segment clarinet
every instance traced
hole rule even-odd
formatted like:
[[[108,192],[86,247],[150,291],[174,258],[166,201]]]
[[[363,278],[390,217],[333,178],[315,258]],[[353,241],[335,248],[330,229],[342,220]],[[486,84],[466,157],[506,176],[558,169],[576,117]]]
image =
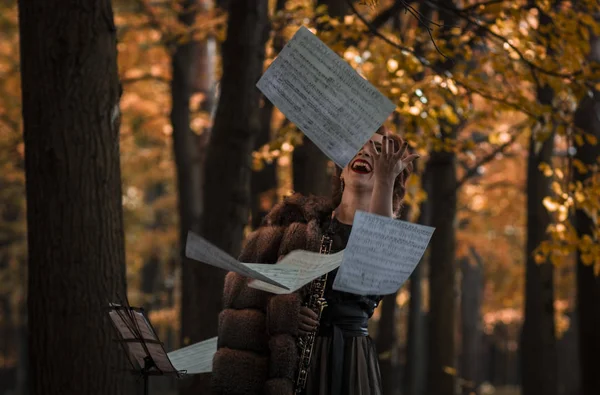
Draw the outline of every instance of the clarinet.
[[[305,388],[310,366],[312,352],[316,335],[316,330],[298,339],[299,357],[299,367],[295,390],[295,394],[300,394]],[[319,278],[312,281],[307,299],[304,305],[314,311],[318,316],[318,320],[320,320],[322,311],[326,304],[324,294],[327,281],[327,273]],[[329,254],[331,250],[333,239],[326,233],[321,240],[320,254]]]

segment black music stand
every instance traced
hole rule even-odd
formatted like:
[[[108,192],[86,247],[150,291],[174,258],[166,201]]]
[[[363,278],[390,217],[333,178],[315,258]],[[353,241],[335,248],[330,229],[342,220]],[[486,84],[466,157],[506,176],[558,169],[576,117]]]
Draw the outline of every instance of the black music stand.
[[[109,309],[108,313],[114,328],[118,334],[117,342],[121,343],[130,363],[133,373],[142,376],[144,383],[144,395],[148,395],[149,391],[149,376],[174,376],[180,378],[183,373],[174,368],[164,348],[163,344],[159,339],[154,330],[143,309],[120,305],[111,303]]]

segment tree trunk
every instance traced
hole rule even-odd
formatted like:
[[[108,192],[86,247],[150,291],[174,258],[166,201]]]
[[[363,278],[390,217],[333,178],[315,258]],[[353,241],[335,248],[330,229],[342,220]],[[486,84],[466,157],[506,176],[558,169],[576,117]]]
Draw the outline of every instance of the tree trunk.
[[[554,134],[551,134],[543,144],[540,150],[536,154],[536,142],[533,134],[530,139],[527,175],[527,225],[525,305],[521,344],[522,368],[522,395],[556,395],[558,386],[557,379],[557,350],[556,346],[554,312],[553,266],[549,261],[539,264],[534,260],[533,252],[545,238],[545,231],[550,222],[550,217],[542,202],[543,198],[551,194],[550,184],[552,179],[544,176],[539,169],[540,163],[551,163],[554,143]],[[552,104],[553,92],[550,87],[546,86],[538,91],[538,99],[541,104],[547,105]]]
[[[17,355],[16,378],[15,395],[25,395],[29,394],[29,379],[28,342],[28,329],[27,320],[26,301],[21,296],[16,304],[17,310],[16,314],[17,318],[14,327],[16,343]]]
[[[596,371],[600,354],[600,276],[595,276],[593,266],[583,263],[581,254],[577,255],[577,307],[579,319],[579,346],[581,373],[581,395],[595,395],[600,393],[600,374]],[[600,120],[598,116],[600,112],[600,92],[595,90],[593,98],[585,95],[575,115],[575,123],[586,132],[595,136],[600,140]],[[575,227],[579,237],[589,235],[593,240],[594,221],[582,210],[577,210],[575,214]],[[600,144],[593,145],[587,144],[578,148],[575,158],[587,165],[595,164],[600,152]],[[600,39],[596,38],[592,43],[592,59],[600,62]],[[582,174],[573,168],[574,180],[584,183],[590,178],[590,173]]]
[[[272,206],[276,203],[278,182],[277,177],[277,166],[275,161],[272,163],[266,163],[262,169],[253,172],[251,182],[251,225],[254,230],[258,227]],[[268,98],[262,96],[263,102],[263,106],[260,111],[260,122],[261,126],[258,134],[256,138],[254,147],[256,151],[271,141],[271,123],[273,116],[274,106]],[[273,41],[273,49],[275,54],[279,54],[285,44],[285,38],[282,31],[276,31]],[[275,7],[275,14],[285,8],[286,0],[277,0]]]
[[[432,152],[427,165],[431,180],[430,189],[427,194],[430,198],[431,226],[436,228],[430,244],[430,263],[429,278],[430,300],[428,340],[428,356],[427,395],[453,395],[455,390],[455,375],[448,372],[448,368],[455,368],[455,251],[456,237],[455,233],[456,201],[456,170],[455,166],[456,158],[454,152]]]
[[[382,302],[381,314],[377,328],[376,346],[380,359],[380,368],[383,387],[383,393],[387,395],[392,395],[399,386],[398,373],[395,368],[397,367],[394,360],[394,356],[396,347],[396,299],[397,293],[385,296]]]
[[[481,310],[483,293],[483,267],[481,258],[476,251],[472,247],[471,252],[475,262],[472,264],[469,258],[463,259],[461,263],[462,278],[461,287],[461,330],[462,345],[460,377],[466,381],[462,386],[462,393],[465,395],[477,394],[479,385],[481,380],[481,351],[483,339]]]
[[[28,305],[30,393],[36,395],[69,394],[110,395],[127,393],[124,351],[114,343],[115,334],[107,318],[106,309],[109,302],[123,302],[126,296],[124,239],[119,144],[119,106],[120,90],[117,65],[116,34],[110,1],[80,2],[62,2],[50,0],[19,1],[26,182],[29,268],[28,279]]]
[[[293,181],[294,191],[306,195],[331,196],[331,178],[333,173],[329,169],[329,158],[308,138],[304,136],[302,145],[296,147],[293,153]],[[331,17],[340,18],[349,13],[349,6],[347,0],[318,0],[317,5],[327,5],[328,9],[328,13]]]
[[[448,152],[440,151],[431,153],[427,166],[429,188],[428,195],[430,226],[436,228],[430,243],[429,280],[429,296],[430,304],[428,325],[426,394],[431,395],[453,395],[456,390],[456,377],[454,371],[456,367],[455,336],[456,328],[455,323],[456,303],[455,282],[456,262],[455,264],[457,192],[456,155],[454,151]],[[459,24],[455,14],[439,10],[439,18],[444,28],[441,35],[447,39],[447,44],[452,50],[450,26]],[[456,140],[459,126],[446,123],[442,120],[440,127],[441,139]],[[441,70],[451,71],[458,58],[451,61],[446,60],[436,66]],[[438,0],[445,7],[455,7],[453,0]]]
[[[188,231],[200,233],[203,208],[203,191],[204,165],[207,147],[211,132],[210,128],[205,128],[200,135],[191,129],[190,97],[195,93],[202,93],[204,97],[201,107],[202,111],[212,112],[215,83],[216,44],[214,38],[208,37],[202,41],[187,41],[176,45],[172,60],[172,81],[171,85],[172,103],[171,120],[173,128],[173,144],[178,182],[178,195],[180,251],[181,261],[181,285],[180,314],[181,320],[180,341],[183,346],[206,339],[200,335],[203,322],[198,315],[198,306],[202,306],[207,298],[221,299],[210,291],[198,286],[208,266],[191,261],[185,257],[185,245]],[[179,21],[189,27],[193,26],[198,12],[210,9],[211,0],[182,0]],[[181,386],[181,394],[196,394],[208,385],[205,377],[196,375],[183,382]]]
[[[240,253],[244,227],[248,223],[250,201],[251,157],[256,136],[260,128],[259,111],[259,92],[255,85],[262,73],[265,53],[265,44],[269,35],[268,0],[232,0],[229,5],[229,17],[227,38],[222,47],[223,74],[221,81],[221,91],[205,167],[204,210],[202,225],[202,234],[205,238],[234,257]],[[221,308],[221,299],[224,271],[204,265],[202,277],[198,278],[195,286],[207,296],[195,309],[195,319],[204,322],[197,334],[199,340],[217,336],[217,316]]]
[[[277,176],[277,172],[276,161],[272,163],[265,163],[263,168],[252,173],[251,184],[251,225],[253,229],[257,228],[276,200]],[[255,141],[254,148],[256,150],[260,149],[263,145],[268,144],[271,139],[271,121],[274,108],[273,104],[265,97],[263,107],[260,111],[261,127]]]
[[[423,297],[422,285],[424,269],[423,264],[427,261],[423,258],[422,262],[417,265],[410,278],[410,286],[409,313],[408,320],[406,362],[403,387],[405,395],[415,395],[422,394],[425,375],[425,369],[426,363],[424,349],[425,351],[425,326],[422,302]]]
[[[227,39],[223,45],[223,76],[221,82],[221,93],[206,163],[206,187],[204,191],[205,211],[203,218],[203,233],[205,237],[220,248],[235,256],[240,252],[244,226],[248,223],[249,205],[249,193],[251,170],[251,156],[256,136],[260,128],[259,109],[259,92],[255,86],[262,73],[266,42],[269,32],[267,8],[267,1],[234,0],[230,3]],[[222,279],[222,272],[218,270],[218,278]]]

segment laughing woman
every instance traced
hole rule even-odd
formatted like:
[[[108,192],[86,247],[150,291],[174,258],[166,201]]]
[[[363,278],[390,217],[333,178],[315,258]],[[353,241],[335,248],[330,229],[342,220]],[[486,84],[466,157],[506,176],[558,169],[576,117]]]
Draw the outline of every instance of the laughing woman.
[[[219,334],[218,349],[213,362],[213,387],[215,394],[232,395],[294,395],[299,363],[297,338],[316,331],[316,336],[306,385],[301,393],[307,395],[382,395],[381,377],[374,344],[368,334],[368,321],[382,298],[377,295],[364,296],[332,290],[335,271],[329,274],[325,290],[326,306],[318,323],[316,313],[302,305],[309,290],[308,286],[295,293],[287,295],[274,295],[248,287],[248,279],[231,272],[226,277],[224,291],[224,308],[219,317]],[[382,127],[365,145],[347,166],[335,172],[332,199],[294,195],[274,207],[264,220],[263,225],[250,235],[240,257],[241,261],[273,264],[290,252],[297,249],[319,252],[324,234],[332,238],[331,254],[346,248],[356,210],[360,210],[391,217],[398,213],[405,191],[405,184],[412,171],[412,162],[418,156],[407,153],[407,144],[398,137],[389,135]]]

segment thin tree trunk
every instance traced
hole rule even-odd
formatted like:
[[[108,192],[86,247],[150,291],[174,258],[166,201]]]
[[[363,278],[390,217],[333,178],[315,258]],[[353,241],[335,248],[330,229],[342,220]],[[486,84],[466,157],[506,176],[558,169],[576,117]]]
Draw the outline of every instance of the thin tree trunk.
[[[253,172],[251,182],[251,216],[252,220],[251,225],[253,229],[257,228],[261,223],[264,217],[276,201],[277,196],[276,191],[278,185],[277,181],[277,166],[275,161],[272,163],[266,163],[262,169]],[[256,151],[271,141],[271,123],[274,111],[274,106],[269,99],[263,96],[262,99],[264,104],[260,111],[260,119],[261,127],[259,133],[256,138],[254,147]],[[275,55],[280,52],[285,44],[285,38],[282,31],[276,31],[273,41],[273,48]],[[275,7],[275,14],[285,8],[286,0],[277,0]]]
[[[436,228],[430,244],[430,261],[429,280],[430,298],[428,341],[428,355],[427,394],[432,395],[453,395],[455,388],[455,376],[447,370],[455,367],[455,249],[456,237],[455,233],[456,201],[456,170],[455,166],[456,158],[454,152],[433,152],[427,165],[431,178],[431,187],[428,193],[430,197],[431,225]]]
[[[471,248],[471,254],[474,260],[472,264],[469,258],[463,259],[461,263],[462,278],[461,287],[461,328],[462,347],[460,377],[466,381],[462,386],[462,393],[465,395],[477,394],[479,385],[481,380],[481,351],[483,339],[481,310],[483,294],[483,267],[481,258],[475,250]]]
[[[223,45],[223,76],[221,82],[221,92],[206,164],[206,187],[204,191],[205,211],[203,218],[203,235],[222,249],[235,256],[240,252],[244,226],[248,223],[249,205],[249,193],[251,170],[251,156],[256,136],[260,128],[259,109],[259,92],[255,86],[262,73],[266,42],[269,31],[267,8],[267,1],[234,0],[230,3],[227,39]],[[218,270],[218,278],[222,279],[222,272]]]
[[[429,188],[428,194],[430,226],[436,228],[430,244],[429,277],[429,298],[430,302],[428,326],[426,394],[431,395],[453,395],[456,389],[456,377],[453,371],[456,367],[456,321],[455,317],[456,311],[455,280],[456,264],[455,260],[457,195],[456,152],[432,151],[427,167]],[[440,21],[444,27],[443,36],[449,37],[450,27],[458,23],[454,14],[439,10]],[[441,123],[441,139],[456,140],[458,125]],[[442,70],[451,71],[458,58],[451,61],[447,60],[437,66]],[[446,7],[455,7],[453,0],[439,0]]]
[[[15,395],[25,395],[29,394],[29,373],[28,368],[29,364],[28,351],[28,329],[27,320],[26,301],[21,296],[15,305],[17,309],[16,313],[17,317],[14,327],[16,343],[17,353],[16,382]]]
[[[261,223],[264,217],[275,202],[277,184],[276,161],[269,163],[265,163],[263,168],[253,172],[251,180],[251,215],[252,221],[251,225],[253,229],[257,228]],[[259,133],[256,138],[254,148],[256,150],[260,149],[263,145],[268,144],[271,139],[271,121],[274,108],[273,104],[265,97],[264,100],[264,105],[261,109],[261,125]],[[265,208],[265,200],[269,201]]]
[[[200,234],[203,208],[203,184],[206,149],[211,133],[210,128],[205,128],[200,135],[191,129],[190,97],[195,93],[201,93],[205,97],[200,110],[212,112],[215,83],[216,44],[214,38],[208,37],[202,41],[187,41],[176,45],[172,60],[173,73],[171,90],[172,98],[171,120],[173,128],[173,143],[178,182],[179,235],[180,239],[181,272],[181,287],[180,312],[181,322],[180,333],[182,346],[204,340],[201,335],[203,320],[197,314],[198,308],[209,298],[220,299],[208,290],[202,289],[199,284],[207,267],[191,261],[185,257],[185,244],[189,230]],[[198,12],[211,8],[211,0],[181,0],[182,9],[179,16],[180,23],[190,27],[194,25]],[[207,386],[205,376],[193,376],[188,380],[181,383],[181,394],[196,394]]]
[[[537,153],[535,136],[531,135],[530,142],[527,173],[527,228],[525,300],[524,320],[521,343],[522,369],[522,390],[524,395],[556,395],[558,386],[557,379],[557,353],[555,333],[554,308],[554,269],[550,261],[539,264],[534,259],[533,252],[546,237],[545,231],[550,222],[550,217],[542,202],[543,198],[551,194],[550,184],[552,179],[544,176],[539,169],[540,163],[551,163],[554,143],[554,133],[547,138]],[[546,86],[538,91],[538,99],[541,104],[547,105],[551,104],[554,93],[550,87]]]
[[[380,366],[383,388],[383,393],[387,395],[392,395],[399,385],[398,374],[395,370],[394,356],[396,345],[396,303],[397,292],[393,294],[386,295],[382,301],[381,314],[377,329],[376,346],[378,352],[380,356]]]
[[[424,320],[424,315],[422,303],[423,296],[422,285],[424,269],[423,264],[427,261],[423,258],[422,262],[417,265],[410,278],[410,284],[409,315],[408,320],[406,362],[403,387],[405,395],[414,395],[421,394],[423,390],[426,363],[425,358],[425,332],[426,328]]]
[[[51,0],[19,0],[26,182],[29,268],[28,279],[28,321],[29,333],[30,393],[44,395],[114,395],[128,392],[123,371],[125,360],[122,349],[114,343],[114,334],[106,314],[107,303],[123,301],[126,295],[124,238],[119,148],[119,105],[120,91],[117,66],[116,33],[110,0],[100,0],[93,2],[63,2]]]
[[[598,374],[597,367],[600,355],[600,276],[595,276],[593,266],[589,264],[584,264],[580,252],[577,257],[577,307],[579,319],[579,346],[581,373],[581,395],[595,395],[600,393],[600,374]],[[593,98],[586,95],[580,104],[575,116],[575,123],[586,132],[593,135],[600,141],[600,92],[596,90]],[[593,240],[594,223],[588,214],[582,210],[577,210],[575,214],[575,227],[580,238],[588,234]],[[593,165],[600,154],[600,144],[593,145],[587,144],[578,148],[575,158],[587,165]],[[600,38],[595,38],[592,42],[592,60],[600,61]],[[591,177],[590,173],[582,174],[573,168],[574,180],[584,183]]]
[[[220,97],[215,119],[205,167],[204,210],[202,225],[202,234],[205,238],[234,257],[240,253],[244,227],[248,223],[250,201],[251,157],[256,136],[260,128],[259,111],[259,92],[255,85],[262,73],[265,53],[265,44],[269,36],[268,0],[231,0],[229,6],[229,19],[226,39],[222,47],[223,74],[221,81]],[[207,296],[195,309],[195,319],[202,320],[203,324],[196,335],[201,339],[217,336],[217,316],[221,308],[221,299],[224,271],[204,265],[202,276],[195,285]]]

